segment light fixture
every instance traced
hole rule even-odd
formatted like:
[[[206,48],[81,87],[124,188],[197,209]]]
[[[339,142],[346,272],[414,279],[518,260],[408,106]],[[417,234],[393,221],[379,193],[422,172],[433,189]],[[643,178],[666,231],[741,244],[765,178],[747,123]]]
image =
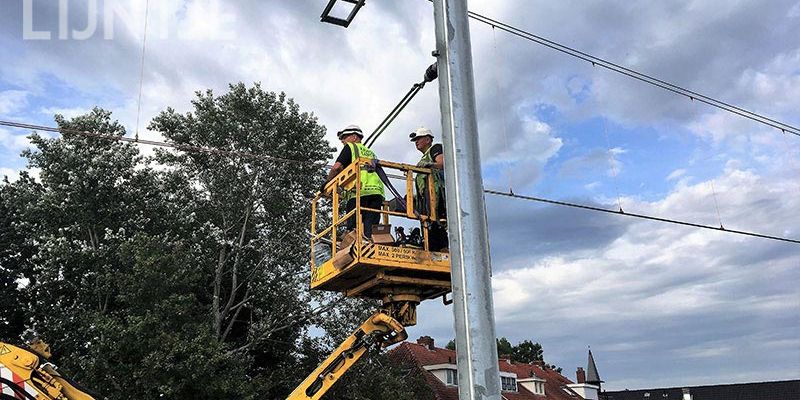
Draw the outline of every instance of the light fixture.
[[[347,28],[354,18],[357,13],[365,4],[366,0],[340,0],[343,2],[352,4],[353,6],[347,17],[343,18],[332,16],[331,14],[338,0],[330,0],[323,12],[321,16],[321,21],[341,26]]]

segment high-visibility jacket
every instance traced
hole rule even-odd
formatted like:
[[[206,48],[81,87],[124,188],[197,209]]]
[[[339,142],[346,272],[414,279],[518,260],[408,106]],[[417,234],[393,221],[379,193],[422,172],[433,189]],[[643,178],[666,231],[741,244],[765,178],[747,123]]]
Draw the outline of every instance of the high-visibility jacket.
[[[440,218],[444,216],[445,205],[444,202],[445,184],[444,179],[444,171],[433,167],[434,161],[430,154],[431,150],[434,146],[430,146],[424,153],[417,166],[431,168],[433,178],[434,192],[437,202],[437,212]],[[415,185],[417,193],[418,206],[427,213],[428,185],[428,174],[416,174],[415,179]]]
[[[363,165],[360,172],[361,192],[361,196],[376,195],[376,194],[385,197],[384,189],[384,185],[377,173],[366,169]],[[365,159],[376,159],[375,154],[372,150],[360,143],[347,143],[351,151],[351,162],[354,163],[360,158]],[[355,190],[346,192],[343,196],[345,200],[349,200],[355,196]]]

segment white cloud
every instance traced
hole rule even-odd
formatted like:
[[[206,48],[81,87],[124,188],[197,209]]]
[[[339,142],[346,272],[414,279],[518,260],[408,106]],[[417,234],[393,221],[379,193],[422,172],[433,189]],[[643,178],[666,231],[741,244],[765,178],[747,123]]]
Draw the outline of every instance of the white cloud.
[[[788,11],[787,16],[789,18],[796,18],[800,17],[800,2],[798,2]]]
[[[27,137],[27,134],[13,134],[11,131],[0,128],[0,145],[11,151],[16,152],[30,146],[30,141]]]
[[[90,112],[90,109],[81,107],[67,108],[51,107],[41,108],[40,113],[51,117],[57,114],[63,115],[66,119],[70,119]]]
[[[13,114],[27,106],[29,93],[27,91],[19,90],[8,90],[0,92],[0,116],[5,116]]]
[[[581,340],[588,341],[601,352],[626,352],[632,356],[642,348],[626,342],[653,344],[650,354],[668,353],[676,365],[700,357],[712,365],[721,365],[741,359],[744,354],[731,351],[747,341],[739,332],[759,332],[759,326],[796,315],[800,306],[800,295],[793,284],[782,284],[798,279],[800,259],[794,245],[747,237],[651,222],[634,222],[626,232],[608,245],[578,252],[564,252],[555,257],[539,258],[529,253],[533,261],[528,266],[495,272],[493,283],[498,326],[520,339],[527,338],[524,327],[535,327],[535,339],[547,340],[576,332],[592,332]],[[800,201],[793,181],[768,179],[743,170],[730,169],[714,180],[726,226],[769,234],[781,234],[785,228],[800,225]],[[662,201],[638,202],[628,207],[644,213],[702,223],[716,219],[709,181],[693,185],[680,185]],[[791,334],[777,331],[772,339],[776,346],[795,339]],[[621,377],[619,383],[605,377],[612,388],[648,371],[637,371]],[[743,321],[736,331],[725,331],[726,320]],[[642,327],[673,327],[665,332],[654,332]],[[776,379],[765,371],[759,379]],[[561,229],[570,230],[570,221],[564,221]],[[692,345],[700,336],[704,342]],[[727,382],[721,375],[716,382]],[[790,354],[800,355],[796,347]]]
[[[686,169],[676,169],[667,176],[666,181],[670,181],[678,179],[682,177],[687,173]]]
[[[487,132],[481,148],[484,158],[483,165],[502,169],[504,174],[487,180],[487,186],[494,187],[504,187],[509,184],[518,189],[526,187],[537,181],[540,177],[543,167],[549,159],[557,154],[563,143],[561,139],[554,135],[549,125],[537,119],[526,116],[521,116],[519,125],[520,131],[513,135],[508,135],[502,132]]]
[[[0,167],[0,183],[2,180],[2,178],[6,178],[11,182],[12,182],[16,181],[19,177],[19,171],[14,169],[4,167]]]
[[[185,38],[190,38],[194,40],[221,40],[225,41],[236,40],[236,34],[235,25],[237,18],[235,12],[232,8],[231,4],[218,0],[203,0],[192,2],[185,12],[185,18],[180,34]]]
[[[609,151],[611,154],[616,155],[624,154],[628,152],[627,150],[619,147],[615,147],[609,150]]]

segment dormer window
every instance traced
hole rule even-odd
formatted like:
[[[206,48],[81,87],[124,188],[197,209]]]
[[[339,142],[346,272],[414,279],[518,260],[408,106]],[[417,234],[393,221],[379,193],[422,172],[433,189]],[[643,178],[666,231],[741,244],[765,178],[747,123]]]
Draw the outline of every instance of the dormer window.
[[[458,377],[457,368],[456,364],[447,363],[445,364],[441,364],[429,365],[422,367],[426,370],[430,372],[443,383],[449,386],[458,386]]]
[[[526,389],[536,395],[545,396],[545,380],[536,376],[533,373],[532,376],[528,378],[520,379],[519,382]]]
[[[501,379],[502,391],[512,392],[516,392],[517,390],[517,385],[516,378],[512,377],[501,376]]]
[[[458,377],[457,370],[453,369],[446,369],[446,384],[449,385],[457,386],[458,384]]]

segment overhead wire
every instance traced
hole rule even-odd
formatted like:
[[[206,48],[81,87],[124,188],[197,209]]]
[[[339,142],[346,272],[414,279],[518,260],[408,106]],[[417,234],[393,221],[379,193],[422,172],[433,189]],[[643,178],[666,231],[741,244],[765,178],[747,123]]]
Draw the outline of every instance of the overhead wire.
[[[247,152],[223,150],[191,145],[185,145],[149,140],[135,140],[127,137],[95,133],[86,131],[74,130],[0,120],[0,126],[5,126],[24,129],[40,130],[65,134],[73,134],[88,137],[126,142],[131,143],[171,148],[183,151],[241,157],[273,162],[291,163],[311,165],[321,168],[332,168],[326,163],[252,154]],[[800,240],[757,233],[710,226],[672,219],[606,209],[598,207],[537,197],[520,195],[492,190],[484,190],[484,193],[488,194],[544,203],[599,212],[669,223],[730,233],[786,242],[800,244]],[[405,178],[400,176],[391,176],[395,178]]]
[[[400,101],[381,122],[369,136],[364,141],[364,146],[371,147],[380,136],[396,118],[400,113],[421,90],[426,84],[438,78],[438,73],[437,64],[435,63],[427,67],[422,81],[414,84],[411,88]]]
[[[23,129],[28,129],[80,136],[138,144],[169,148],[188,152],[212,154],[231,156],[258,160],[263,161],[278,162],[300,164],[310,164],[325,167],[328,163],[311,162],[307,160],[298,160],[279,157],[262,155],[246,152],[182,144],[151,140],[141,139],[137,140],[129,137],[104,134],[93,132],[52,127],[10,121],[0,120],[0,126],[4,126]]]
[[[696,100],[727,112],[732,113],[779,130],[784,133],[790,133],[800,137],[800,128],[791,125],[742,108],[652,76],[620,65],[548,39],[474,12],[469,10],[468,14],[470,18],[519,37],[588,62],[594,66],[598,66],[621,74],[688,98],[692,100]]]
[[[138,142],[139,136],[139,130],[141,110],[141,106],[143,86],[145,63],[146,49],[148,26],[149,8],[150,0],[147,0],[145,7],[145,12],[143,34],[140,67],[139,88],[137,106],[137,111],[135,131],[135,138]]]
[[[631,69],[545,38],[468,10],[468,16],[493,28],[493,37],[497,28],[511,34],[591,63],[594,66],[599,66],[688,98],[692,101],[696,100],[711,106],[780,130],[783,134],[790,133],[800,137],[800,128],[788,124],[742,108],[683,87]],[[618,211],[578,204],[535,197],[518,195],[511,191],[507,193],[490,190],[483,190],[488,194],[510,197],[525,200],[542,202],[550,204],[628,216],[656,221],[757,237],[800,244],[800,240],[791,239],[775,236],[724,228],[721,218],[715,192],[712,188],[720,227],[716,227],[671,219],[633,213],[627,213],[623,211],[618,192]]]
[[[522,195],[492,190],[484,190],[485,193],[493,195],[556,205],[599,212],[655,221],[692,227],[736,234],[774,240],[798,244],[800,244],[800,240],[739,230],[729,229],[720,226],[718,227],[694,223],[673,219],[647,215],[607,209],[599,207],[581,204]]]
[[[418,92],[422,89],[422,85],[416,82],[406,94],[369,136],[365,139],[364,144],[365,146],[370,147],[374,144],[375,140],[383,133],[399,114],[409,103]]]

